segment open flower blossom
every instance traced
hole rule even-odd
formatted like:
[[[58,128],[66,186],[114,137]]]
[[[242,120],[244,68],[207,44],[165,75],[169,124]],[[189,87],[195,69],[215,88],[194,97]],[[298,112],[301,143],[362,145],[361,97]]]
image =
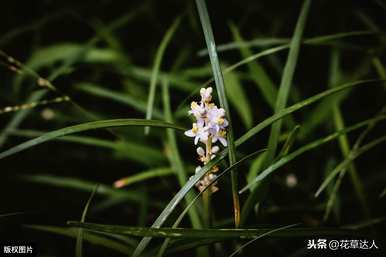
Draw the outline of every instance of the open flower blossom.
[[[227,146],[226,133],[226,128],[228,125],[225,115],[225,111],[223,108],[219,108],[212,102],[212,94],[213,90],[211,86],[207,88],[201,88],[200,92],[201,98],[200,102],[193,101],[191,104],[191,109],[188,113],[194,116],[195,120],[191,129],[185,132],[186,136],[194,138],[194,143],[196,146],[199,142],[205,145],[205,148],[199,146],[197,149],[198,158],[204,165],[216,156],[215,154],[220,150],[219,146],[213,144],[219,142],[225,147]],[[196,185],[199,191],[203,191],[216,177],[215,173],[218,171],[218,167],[214,166]],[[210,190],[212,193],[218,191],[217,183],[211,184]],[[196,173],[201,169],[201,165],[196,168]]]

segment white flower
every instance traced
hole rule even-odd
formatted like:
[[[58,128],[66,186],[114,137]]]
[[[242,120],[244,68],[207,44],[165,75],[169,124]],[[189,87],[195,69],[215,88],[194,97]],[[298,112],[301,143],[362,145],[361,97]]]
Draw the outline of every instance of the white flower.
[[[202,88],[200,89],[201,101],[204,102],[210,102],[212,98],[212,96],[211,95],[213,90],[212,87],[207,87],[209,88],[204,89],[206,88]]]
[[[212,136],[212,143],[217,143],[215,142],[220,141],[221,144],[225,147],[227,146],[226,133],[226,131],[225,130],[221,130],[216,133],[216,134]]]
[[[198,104],[197,102],[193,101],[191,104],[191,110],[187,112],[190,114],[192,114],[194,115],[196,119],[200,119],[205,115],[206,111],[205,107],[204,107],[203,103]]]
[[[211,106],[207,112],[207,116],[206,114],[207,119],[208,123],[207,121],[209,127],[214,130],[213,134],[218,132],[221,129],[223,129],[228,126],[228,122],[225,118],[225,111],[223,108],[219,108],[216,106]]]
[[[191,137],[195,137],[194,139],[194,143],[197,144],[199,140],[200,141],[204,143],[208,140],[209,134],[206,127],[203,126],[205,125],[201,122],[197,123],[193,123],[193,126],[191,130],[185,131],[184,135]]]
[[[228,122],[225,116],[226,112],[223,108],[219,108],[212,102],[212,87],[201,88],[200,92],[201,98],[200,102],[193,101],[190,106],[191,108],[188,113],[196,118],[191,130],[185,131],[185,136],[194,137],[194,143],[197,145],[199,141],[206,145],[204,149],[202,146],[197,147],[196,151],[199,157],[198,159],[205,165],[212,159],[216,158],[216,153],[220,152],[220,146],[212,145],[218,141],[224,146],[227,147],[226,132],[226,127],[228,126]],[[201,192],[212,182],[217,178],[215,174],[218,170],[218,166],[213,166],[196,184],[196,186]],[[212,193],[218,191],[217,182],[214,182],[209,189]],[[199,166],[195,170],[196,174],[203,168]]]

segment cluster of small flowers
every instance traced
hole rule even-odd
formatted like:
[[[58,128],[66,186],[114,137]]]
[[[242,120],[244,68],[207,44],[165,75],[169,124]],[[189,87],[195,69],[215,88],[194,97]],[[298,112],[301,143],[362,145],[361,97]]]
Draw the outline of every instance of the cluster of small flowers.
[[[219,108],[212,102],[212,87],[205,88],[201,88],[200,93],[201,97],[201,101],[198,103],[194,101],[191,104],[191,110],[189,111],[189,115],[193,115],[196,120],[193,124],[192,129],[185,132],[185,136],[194,137],[194,142],[196,146],[200,142],[205,144],[205,149],[200,146],[197,148],[197,152],[199,159],[204,165],[212,159],[215,158],[215,154],[220,150],[219,146],[212,144],[219,142],[225,147],[227,146],[226,133],[226,127],[228,126],[228,122],[225,117],[225,111],[223,108]],[[199,191],[203,191],[216,177],[215,173],[218,171],[218,167],[214,166],[196,185]],[[218,189],[215,182],[210,189],[212,193],[216,192]],[[199,166],[196,169],[196,173],[203,167]]]

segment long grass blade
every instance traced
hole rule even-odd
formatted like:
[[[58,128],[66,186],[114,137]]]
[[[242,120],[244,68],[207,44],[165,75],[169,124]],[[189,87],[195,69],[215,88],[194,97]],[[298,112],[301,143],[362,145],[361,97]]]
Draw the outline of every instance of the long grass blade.
[[[204,238],[211,239],[209,238],[224,239],[235,239],[239,238],[248,239],[252,239],[267,232],[272,231],[272,228],[248,229],[199,229],[177,228],[152,228],[130,227],[115,225],[107,225],[91,223],[82,223],[75,221],[69,221],[68,225],[76,227],[80,227],[91,231],[95,231],[142,237],[143,236],[147,237],[168,238],[180,238],[200,239]],[[284,230],[279,230],[268,235],[271,237],[275,236],[284,237],[301,237],[315,235],[321,236],[334,235],[357,235],[358,232],[348,229],[326,228],[291,228]]]
[[[251,129],[234,142],[236,147],[240,146],[262,130],[270,125],[277,120],[282,118],[289,114],[290,114],[324,98],[338,92],[362,85],[371,85],[371,83],[379,82],[383,82],[383,80],[365,80],[345,84],[341,86],[331,89],[325,91],[289,107],[263,121]],[[201,178],[207,172],[215,165],[221,161],[227,154],[227,150],[224,150],[219,153],[215,159],[211,161],[189,180],[171,200],[163,210],[156,220],[155,220],[151,228],[157,228],[161,227],[185,195]],[[150,242],[151,238],[147,237],[147,238],[142,239],[134,253],[134,256],[139,256]]]
[[[239,75],[235,72],[231,72],[224,76],[226,88],[226,92],[229,99],[230,104],[235,108],[241,118],[241,120],[244,124],[248,130],[253,124],[253,117],[250,102],[244,89]]]
[[[236,162],[235,146],[233,136],[233,132],[231,120],[231,115],[226,96],[226,91],[224,83],[223,75],[221,69],[219,59],[217,54],[216,47],[211,24],[208,12],[206,7],[205,0],[196,0],[196,4],[198,11],[204,35],[209,55],[217,91],[221,107],[225,109],[229,124],[228,128],[227,135],[229,158],[229,164],[230,166]],[[234,210],[235,226],[238,227],[240,223],[240,206],[238,194],[238,179],[235,171],[231,171],[232,190],[233,204]]]
[[[294,112],[335,93],[358,86],[369,85],[376,82],[383,82],[383,80],[363,80],[350,83],[347,83],[341,86],[330,89],[293,105],[268,118],[249,130],[235,142],[236,147],[240,146],[262,130],[270,125],[277,120],[282,118]],[[224,150],[213,160],[206,165],[186,183],[167,205],[152,225],[153,228],[159,228],[166,220],[186,194],[198,181],[199,179],[215,165],[221,161],[227,154],[227,150]],[[135,251],[135,256],[139,256],[150,242],[151,238],[143,238]]]
[[[386,140],[386,136],[383,136],[369,143],[353,152],[351,152],[348,158],[347,158],[338,165],[334,170],[330,172],[329,176],[327,176],[318,189],[315,194],[315,197],[318,197],[320,194],[333,179],[343,170],[347,169],[348,165],[350,165],[353,160],[357,158],[362,154]],[[383,117],[379,117],[380,120]]]
[[[362,127],[368,125],[377,120],[386,120],[386,115],[378,117],[363,121],[351,126],[321,138],[310,143],[283,157],[279,160],[268,167],[263,171],[250,183],[241,189],[239,193],[244,193],[247,189],[251,187],[256,183],[264,179],[273,172],[287,163],[300,155],[335,139],[342,135]]]
[[[241,193],[245,192],[245,190],[253,185],[253,184],[262,180],[268,175],[278,168],[284,165],[299,155],[307,151],[311,150],[320,145],[328,142],[355,129],[357,129],[363,126],[368,125],[374,122],[374,121],[378,121],[386,119],[386,116],[382,116],[361,122],[347,128],[338,131],[325,137],[308,144],[304,146],[292,153],[284,157],[277,162],[273,164],[256,177],[254,181],[243,188],[240,192]]]
[[[305,26],[308,13],[311,1],[309,0],[305,0],[302,7],[301,13],[297,22],[296,26],[295,31],[291,40],[290,47],[288,55],[287,60],[282,77],[281,82],[276,100],[275,109],[275,113],[279,112],[284,109],[287,103],[288,97],[293,79],[299,53],[301,40]],[[280,131],[281,131],[282,120],[279,120],[272,125],[272,127],[268,144],[267,159],[265,160],[265,164],[270,164],[276,154],[276,150],[279,142]]]
[[[146,115],[146,119],[150,120],[153,116],[153,111],[156,91],[156,87],[158,80],[158,75],[161,65],[162,60],[166,49],[172,38],[180,23],[180,18],[177,18],[170,27],[167,31],[162,40],[156,54],[154,61],[152,73],[151,78],[148,98],[147,105]],[[150,130],[150,127],[145,127],[145,134],[148,134]]]
[[[129,126],[149,126],[156,127],[171,128],[181,130],[185,130],[185,129],[177,125],[161,121],[152,120],[136,119],[116,119],[112,120],[104,120],[84,123],[64,128],[47,133],[37,138],[30,140],[5,151],[0,154],[0,159],[4,158],[27,149],[56,138],[75,133],[91,130],[103,128],[107,128]]]
[[[98,234],[85,231],[83,236],[84,240],[95,245],[103,246],[104,248],[111,249],[126,255],[130,255],[133,251],[133,246],[129,246],[126,242],[126,244],[118,242],[115,240],[107,238],[102,234]],[[77,238],[78,229],[76,228],[58,227],[54,226],[38,225],[25,225],[26,228],[40,231],[47,232],[73,238]]]
[[[74,55],[67,56],[62,65],[53,72],[47,79],[49,81],[53,80],[62,74],[67,72],[70,66],[78,60],[79,56],[83,56],[83,55],[88,49],[100,41],[100,37],[94,36],[86,43],[82,49],[81,49]],[[23,110],[17,113],[11,120],[3,130],[0,135],[0,149],[7,139],[8,135],[7,134],[9,130],[16,129],[28,115],[31,111],[31,109]],[[111,30],[117,29],[118,28],[130,21],[143,11],[142,7],[137,10],[130,12],[124,16],[120,17],[109,24],[108,28]],[[43,98],[49,91],[45,89],[34,92],[29,98],[27,102],[36,102]]]
[[[355,165],[352,161],[349,167],[349,172],[350,178],[355,190],[355,192],[362,208],[365,217],[368,219],[370,218],[370,214],[368,206],[367,206],[365,193]],[[332,87],[338,84],[341,78],[339,63],[340,57],[339,53],[337,49],[333,49],[331,58],[330,77],[329,79],[330,87]],[[333,119],[335,127],[338,130],[345,128],[344,122],[344,118],[338,102],[333,102],[332,107]],[[340,149],[344,158],[348,158],[351,150],[350,144],[347,135],[341,135],[338,139]],[[333,189],[330,195],[330,199],[335,197],[335,190]],[[327,204],[327,210],[331,211],[332,205]]]
[[[255,152],[244,157],[235,163],[231,166],[227,168],[219,174],[218,174],[216,178],[211,181],[199,194],[197,194],[181,213],[174,223],[172,227],[173,228],[177,228],[178,226],[181,222],[186,214],[189,210],[199,198],[203,195],[205,191],[209,188],[221,178],[225,176],[227,173],[251,158],[266,151],[266,149],[262,149]],[[165,239],[165,240],[160,249],[158,253],[157,257],[162,257],[169,243],[170,239]]]
[[[336,195],[342,182],[344,176],[349,167],[353,160],[354,160],[364,153],[368,151],[374,147],[386,141],[386,136],[383,136],[367,144],[362,147],[351,152],[349,156],[332,171],[327,178],[328,178],[330,182],[332,177],[339,175],[327,202],[326,208],[324,216],[324,220],[327,220],[331,212],[334,202],[335,204]],[[319,193],[323,190],[325,186],[319,188],[317,193]],[[328,182],[325,183],[328,185]],[[326,179],[324,182],[328,180]]]
[[[300,125],[297,125],[291,130],[282,148],[277,157],[277,159],[279,159],[284,156],[287,155],[294,143],[299,132]]]
[[[106,89],[90,83],[82,83],[75,86],[75,88],[92,95],[113,100],[114,101],[133,107],[134,109],[144,113],[146,113],[147,105],[146,107],[146,102],[142,100],[124,93],[114,91],[110,89]],[[153,107],[153,117],[157,119],[163,119],[163,115],[157,108]]]
[[[243,144],[247,141],[253,136],[266,127],[270,125],[276,121],[294,112],[329,96],[357,86],[366,85],[370,85],[373,83],[379,82],[383,82],[385,80],[360,80],[354,82],[346,83],[340,86],[329,89],[297,103],[291,106],[286,108],[279,112],[271,116],[265,120],[261,122],[254,127],[249,130],[238,139],[236,141],[236,146]],[[372,84],[374,85],[378,85],[380,84]]]
[[[80,228],[78,230],[77,240],[76,238],[75,256],[78,257],[82,257],[83,241],[83,230],[84,229]],[[98,189],[98,185],[96,185],[85,206],[83,210],[80,222],[84,223],[86,218],[87,213],[92,200]]]
[[[168,176],[174,174],[174,172],[171,168],[167,167],[162,167],[164,168],[160,168],[152,169],[140,172],[137,174],[117,180],[118,181],[114,182],[114,186],[118,188],[125,187],[126,187],[135,183],[146,181],[146,180],[154,178]]]
[[[177,141],[175,133],[172,129],[167,129],[166,132],[167,133],[168,145],[170,149],[169,158],[173,168],[175,171],[180,185],[182,188],[188,179],[187,174],[181,156],[178,149]],[[163,100],[165,119],[166,122],[172,123],[173,121],[172,113],[170,103],[170,98],[168,86],[168,81],[164,79],[163,83]],[[190,219],[194,228],[202,228],[200,217],[199,217],[197,208],[192,208],[189,213]],[[192,191],[186,194],[186,203],[188,204],[192,201],[193,197]]]
[[[143,164],[147,166],[152,166],[161,164],[165,162],[165,157],[160,148],[160,150],[144,145],[137,143],[127,141],[129,140],[121,141],[114,141],[97,138],[93,137],[83,136],[74,136],[71,135],[52,139],[61,141],[75,143],[89,146],[109,149],[115,151],[117,158],[126,158],[139,163]],[[13,136],[19,136],[31,138],[38,137],[48,133],[44,131],[26,130],[13,130],[8,133]]]
[[[266,101],[273,109],[275,106],[275,101],[277,94],[277,88],[265,70],[262,65],[261,66],[257,61],[251,62],[247,64],[249,72],[251,75],[255,83],[258,87]],[[231,24],[230,29],[233,35],[235,42],[239,43],[243,43],[243,40],[239,31],[235,25]],[[248,47],[243,47],[239,49],[244,60],[253,54]]]
[[[252,55],[246,58],[223,69],[223,73],[224,75],[238,68],[263,57],[271,55],[280,52],[289,48],[291,44],[286,44],[267,49],[260,52]],[[346,35],[346,33],[340,33],[336,34],[324,36],[321,36],[308,39],[307,42],[313,42],[315,43],[327,41],[329,40],[343,38],[350,35]],[[191,92],[191,95],[184,100],[179,106],[180,107],[186,105],[186,103],[192,96],[196,95],[199,90],[199,88],[198,88],[193,92]],[[207,80],[201,87],[205,87],[209,85],[215,80],[211,79]],[[181,108],[176,108],[179,109]]]
[[[253,243],[257,240],[262,238],[279,231],[291,228],[298,225],[299,224],[290,224],[292,225],[283,226],[276,229],[271,230],[258,236],[242,245],[235,251],[230,255],[228,256],[231,257],[235,256],[240,253],[241,253],[241,251],[249,245]]]
[[[289,43],[291,39],[289,38],[263,38],[259,38],[247,41],[242,41],[234,40],[233,42],[222,44],[218,46],[218,52],[221,52],[233,50],[241,48],[252,47],[269,47],[275,45],[283,44],[285,43]],[[375,32],[367,30],[361,31],[352,31],[314,37],[310,38],[306,38],[302,40],[302,44],[309,45],[329,45],[336,46],[335,41],[349,37],[364,36],[375,35],[380,34]],[[207,49],[203,49],[197,53],[200,57],[208,54]]]
[[[22,176],[21,179],[25,180],[32,183],[36,183],[46,185],[68,189],[75,190],[73,189],[83,192],[91,193],[95,186],[96,182],[85,181],[85,180],[74,178],[57,176],[49,175],[33,175],[31,176]],[[112,198],[119,199],[126,201],[138,203],[142,202],[142,197],[139,193],[135,191],[119,189],[115,189],[108,185],[99,184],[97,194]],[[162,203],[151,202],[152,206],[162,207]]]

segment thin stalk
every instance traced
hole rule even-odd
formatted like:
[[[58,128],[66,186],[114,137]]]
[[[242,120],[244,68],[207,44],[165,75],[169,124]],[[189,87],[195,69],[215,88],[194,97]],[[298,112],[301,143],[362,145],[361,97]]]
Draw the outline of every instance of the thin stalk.
[[[210,216],[211,208],[211,194],[210,190],[206,190],[208,191],[204,191],[203,195],[204,217],[205,226],[209,228],[211,225],[211,214]],[[206,145],[206,154],[204,164],[205,166],[211,159],[212,139],[210,136],[209,137],[205,145]]]
[[[209,228],[211,224],[211,220],[210,219],[211,215],[210,214],[211,208],[211,204],[210,191],[206,190],[208,191],[204,191],[203,196],[203,211],[204,221],[205,227]]]

